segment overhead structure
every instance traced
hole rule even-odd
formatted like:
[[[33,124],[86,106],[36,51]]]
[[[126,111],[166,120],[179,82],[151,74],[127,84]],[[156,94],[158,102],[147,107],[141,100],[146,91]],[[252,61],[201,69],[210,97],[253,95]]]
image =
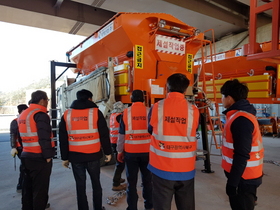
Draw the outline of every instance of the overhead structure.
[[[214,35],[216,40],[231,33],[235,34],[248,29],[249,11],[249,3],[245,0],[223,1],[225,0],[187,0],[183,1],[177,0],[140,0],[120,0],[116,1],[102,0],[0,0],[0,21],[13,23],[58,31],[73,34],[88,36],[118,12],[147,12],[166,13],[175,16],[181,20],[204,31],[210,28],[215,28],[215,33]],[[264,25],[271,21],[271,16],[265,12],[258,15],[258,26]]]
[[[96,25],[101,25],[113,16],[116,13],[110,11],[99,8],[93,7],[89,5],[83,4],[73,1],[65,1],[59,0],[54,4],[54,0],[11,0],[13,1],[7,0],[1,0],[1,5],[7,6],[32,12],[41,13],[47,15],[55,16],[61,18],[80,21]]]
[[[104,24],[105,22],[116,14],[116,12],[111,11],[78,2],[74,1],[66,0],[12,0],[1,0],[0,5],[7,7],[3,10],[1,19],[6,18],[4,21],[9,22],[26,25],[42,28],[60,31],[73,34],[78,34],[86,36],[89,31],[83,32],[78,33],[81,28],[81,25],[77,27],[77,23],[82,24],[86,24],[100,26]],[[9,11],[9,8],[12,8],[11,13],[15,14],[11,17],[10,12],[3,12],[5,11]],[[57,20],[62,25],[55,25]],[[70,31],[66,31],[67,28],[70,28]],[[93,31],[92,26],[90,31]],[[22,15],[17,16],[18,13]]]
[[[163,0],[165,1],[193,11],[221,20],[229,23],[233,25],[236,25],[242,28],[248,28],[249,12],[249,6],[243,4],[237,1],[212,0],[199,1],[195,0],[182,1],[180,0]]]

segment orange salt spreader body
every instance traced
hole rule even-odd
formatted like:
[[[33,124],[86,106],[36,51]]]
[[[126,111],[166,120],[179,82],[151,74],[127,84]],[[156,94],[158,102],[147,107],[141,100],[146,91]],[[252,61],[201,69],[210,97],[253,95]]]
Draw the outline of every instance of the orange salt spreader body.
[[[220,89],[227,80],[237,79],[241,82],[246,83],[249,89],[248,99],[251,103],[262,104],[280,104],[280,80],[279,73],[280,69],[279,66],[280,60],[278,64],[268,59],[247,60],[246,48],[243,47],[219,53],[203,58],[205,64],[201,65],[201,59],[197,60],[194,65],[194,74],[198,73],[200,68],[202,69],[199,75],[199,81],[198,85],[204,90],[206,97],[216,102],[221,103],[221,97]],[[271,48],[271,42],[265,42],[260,44],[259,51],[262,52],[268,52]]]
[[[159,99],[165,98],[166,92],[166,80],[172,73],[184,73],[191,81],[191,85],[193,84],[193,58],[201,46],[201,41],[205,34],[199,33],[197,29],[184,23],[171,15],[162,13],[118,13],[108,21],[98,30],[85,40],[67,53],[71,61],[77,64],[77,69],[74,71],[83,75],[87,75],[94,71],[99,67],[104,66],[108,66],[108,57],[114,58],[115,96],[116,100],[120,100],[124,103],[130,103],[130,95],[133,90],[138,89],[145,91],[146,100],[148,105],[154,104]],[[190,88],[189,94],[192,95],[191,86]]]

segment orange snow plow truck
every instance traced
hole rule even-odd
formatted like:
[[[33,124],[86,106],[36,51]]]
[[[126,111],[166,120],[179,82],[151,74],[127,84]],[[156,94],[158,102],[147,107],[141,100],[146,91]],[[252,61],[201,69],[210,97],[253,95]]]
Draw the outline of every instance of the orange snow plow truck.
[[[205,172],[212,173],[210,166],[208,135],[210,130],[212,136],[210,146],[213,139],[217,149],[220,149],[221,137],[223,126],[221,122],[219,113],[221,98],[220,88],[225,81],[236,78],[247,83],[250,90],[248,99],[253,103],[280,103],[280,71],[279,62],[271,62],[271,59],[265,60],[247,60],[253,53],[245,47],[224,52],[214,53],[211,41],[204,39],[204,33],[200,33],[198,29],[187,24],[168,14],[160,13],[119,13],[114,16],[90,36],[74,48],[67,52],[67,56],[72,63],[60,63],[52,62],[51,73],[51,80],[55,81],[55,66],[75,67],[74,72],[78,75],[72,84],[69,79],[58,89],[56,105],[55,86],[52,81],[52,109],[58,107],[61,112],[70,107],[71,103],[76,99],[76,91],[83,89],[89,89],[93,94],[93,100],[98,106],[103,115],[107,116],[113,108],[113,104],[117,101],[121,101],[125,104],[129,104],[132,91],[136,89],[144,90],[146,107],[166,97],[166,81],[169,76],[175,73],[181,73],[186,75],[191,82],[186,95],[189,101],[196,103],[200,110],[201,115],[200,119],[203,150],[206,151]],[[263,43],[259,50],[265,52],[270,49],[274,49],[270,43]],[[249,46],[255,46],[257,43],[249,43]],[[52,127],[56,128],[55,120]]]
[[[63,100],[67,100],[61,106],[67,109],[75,97],[76,92],[83,88],[89,89],[94,94],[93,99],[97,104],[105,116],[112,107],[112,104],[116,101],[121,101],[124,103],[130,103],[130,96],[133,90],[138,89],[143,90],[145,94],[145,102],[148,107],[166,96],[166,81],[169,76],[174,73],[183,73],[190,79],[191,84],[187,95],[193,95],[192,90],[192,86],[194,82],[193,65],[193,59],[198,50],[202,47],[202,41],[204,38],[204,34],[199,32],[196,28],[190,26],[168,14],[158,13],[118,13],[107,22],[99,29],[77,46],[67,52],[69,59],[77,65],[74,71],[80,75],[76,82],[64,88],[63,90],[66,96]]]

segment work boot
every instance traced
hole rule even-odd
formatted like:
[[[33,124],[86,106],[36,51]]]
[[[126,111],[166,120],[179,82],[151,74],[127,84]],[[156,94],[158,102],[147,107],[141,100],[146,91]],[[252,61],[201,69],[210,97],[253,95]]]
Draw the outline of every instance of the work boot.
[[[119,184],[121,185],[117,186],[113,186],[112,189],[114,191],[119,191],[126,190],[126,186],[124,185]]]
[[[120,183],[124,183],[125,181],[125,179],[121,178],[120,181]]]
[[[19,184],[18,183],[16,190],[17,193],[21,193],[22,191],[22,186]]]
[[[50,207],[50,203],[47,203],[46,208],[45,209],[51,208]]]

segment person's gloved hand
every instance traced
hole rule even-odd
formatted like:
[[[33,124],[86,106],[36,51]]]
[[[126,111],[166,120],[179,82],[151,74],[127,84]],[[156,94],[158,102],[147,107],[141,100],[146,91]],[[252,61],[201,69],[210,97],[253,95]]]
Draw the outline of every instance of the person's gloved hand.
[[[18,154],[18,152],[16,148],[12,148],[11,151],[12,158],[13,157],[17,156],[15,155]]]
[[[110,162],[112,155],[111,157],[111,153],[110,155],[105,155],[105,160],[104,161],[106,162]]]
[[[66,161],[62,161],[62,166],[65,168],[69,168],[69,160],[64,160]]]
[[[233,196],[237,195],[237,187],[232,186],[228,184],[226,184],[226,194],[229,196]]]
[[[122,152],[120,153],[118,153],[117,158],[118,161],[122,163],[124,162],[124,153]]]

